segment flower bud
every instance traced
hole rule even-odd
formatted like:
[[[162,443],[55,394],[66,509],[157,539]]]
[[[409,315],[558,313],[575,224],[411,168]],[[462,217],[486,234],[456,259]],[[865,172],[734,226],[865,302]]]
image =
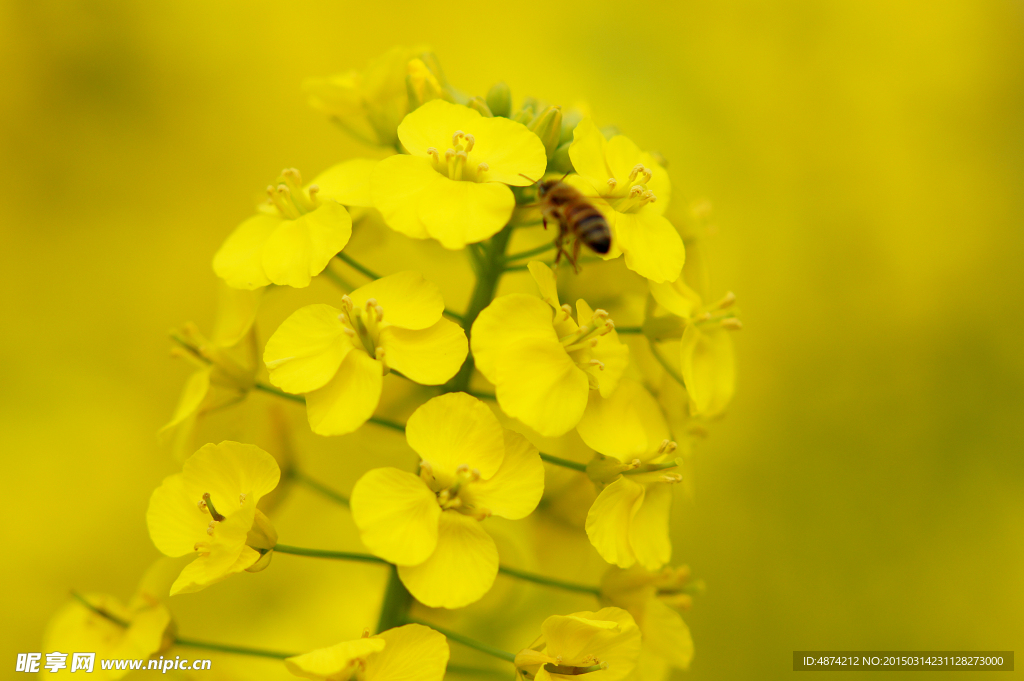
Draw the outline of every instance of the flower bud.
[[[574,131],[577,125],[584,117],[584,113],[580,109],[573,108],[563,113],[561,135],[560,133],[559,144],[568,144],[572,142],[574,137]]]
[[[406,79],[410,111],[414,110],[425,103],[443,97],[442,87],[438,80],[424,62],[420,59],[415,58],[408,61],[408,73]]]
[[[278,536],[275,529],[265,514],[256,508],[253,524],[246,537],[246,544],[255,549],[272,549],[277,543]]]
[[[547,168],[549,172],[566,174],[573,172],[574,168],[569,153],[569,148],[571,144],[571,137],[570,140],[559,145],[551,156]]]
[[[548,159],[551,159],[558,145],[561,132],[562,113],[560,107],[554,106],[549,106],[534,117],[528,127],[539,137],[544,144]]]
[[[476,110],[485,117],[493,117],[494,115],[485,100],[481,97],[475,96],[470,99],[468,103],[469,108]]]
[[[490,88],[487,94],[486,103],[493,115],[501,117],[510,117],[512,104],[510,88],[505,82],[499,82]]]

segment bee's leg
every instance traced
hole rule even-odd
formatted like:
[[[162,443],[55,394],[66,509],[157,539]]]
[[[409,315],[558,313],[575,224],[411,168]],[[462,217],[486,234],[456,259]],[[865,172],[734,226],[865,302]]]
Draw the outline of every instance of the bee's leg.
[[[555,245],[557,252],[556,257],[554,263],[558,265],[564,252],[563,243],[564,231],[560,229],[558,235],[555,240]]]
[[[580,251],[581,242],[578,236],[574,243],[573,248],[573,252],[571,261],[573,265],[574,271],[577,275],[579,273],[578,260]]]
[[[543,227],[546,231],[548,225],[546,216],[542,218]]]

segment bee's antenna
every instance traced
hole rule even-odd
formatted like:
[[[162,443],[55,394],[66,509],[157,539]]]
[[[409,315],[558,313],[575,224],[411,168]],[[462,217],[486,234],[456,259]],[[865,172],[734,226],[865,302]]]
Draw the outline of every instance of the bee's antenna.
[[[567,171],[559,181],[561,182],[565,180],[565,178],[573,171]]]
[[[526,175],[522,173],[518,174],[531,182],[531,184],[535,184],[540,181],[538,180],[534,180]]]

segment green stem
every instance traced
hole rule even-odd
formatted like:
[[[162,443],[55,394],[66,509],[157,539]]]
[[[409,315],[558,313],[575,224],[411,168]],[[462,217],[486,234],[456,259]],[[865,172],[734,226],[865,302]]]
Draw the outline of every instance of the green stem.
[[[587,468],[586,464],[583,464],[544,453],[540,453],[540,458],[545,461],[552,464],[582,472],[586,472]]]
[[[347,507],[349,506],[349,499],[340,493],[309,477],[299,470],[292,469],[290,476],[293,480],[304,485],[326,497],[338,503]]]
[[[301,395],[293,395],[277,388],[260,382],[256,382],[253,388],[290,400],[305,403],[305,398]]]
[[[683,378],[668,362],[658,349],[655,343],[649,340],[649,346],[654,357],[663,367],[668,374],[681,385],[685,388],[687,387]]]
[[[374,280],[382,278],[381,276],[358,262],[343,252],[339,252],[335,256],[367,277]]]
[[[413,598],[399,578],[396,567],[392,565],[385,591],[377,626],[377,633],[399,626],[406,622],[407,613],[413,602]]]
[[[546,252],[555,248],[554,243],[552,242],[538,247],[517,253],[511,254],[505,257],[505,262],[510,262],[527,258]]]
[[[122,627],[126,628],[130,627],[130,623],[94,605],[85,599],[81,594],[76,591],[72,591],[71,595],[88,609],[97,614]]]
[[[376,556],[369,554],[350,552],[314,549],[278,544],[273,548],[274,552],[311,557],[362,562],[369,562],[383,564],[389,564],[385,560]]]
[[[443,314],[463,324],[464,320],[464,316],[447,309],[443,309]]]
[[[520,579],[544,585],[578,592],[591,594],[597,596],[601,596],[601,591],[599,587],[568,582],[504,566],[499,566],[499,572]]]
[[[492,400],[492,401],[496,400],[496,395],[490,392],[470,390],[468,389],[464,392],[466,392],[472,396],[482,399]]]
[[[619,334],[642,334],[643,332],[642,327],[638,326],[633,326],[629,327],[615,327],[615,331]]]
[[[373,423],[380,426],[385,427],[404,433],[406,429],[404,425],[400,423],[388,419],[377,417],[370,417],[368,420],[369,423]]]
[[[355,288],[329,266],[323,270],[323,274],[346,293],[352,292]]]
[[[507,226],[491,238],[480,256],[478,276],[469,305],[463,319],[463,327],[468,338],[471,334],[471,328],[478,315],[493,299],[499,282],[504,270],[504,257],[511,234],[511,229]],[[468,388],[475,365],[471,352],[457,374],[446,386],[446,392],[464,391]]]
[[[290,657],[294,657],[298,653],[287,653],[239,646],[235,646],[187,639],[178,637],[174,641],[175,645],[221,652],[278,659],[285,659]]]
[[[475,640],[433,624],[412,617],[408,617],[404,620],[409,623],[420,624],[432,628],[450,639],[471,648],[514,664],[515,655],[503,650]]]

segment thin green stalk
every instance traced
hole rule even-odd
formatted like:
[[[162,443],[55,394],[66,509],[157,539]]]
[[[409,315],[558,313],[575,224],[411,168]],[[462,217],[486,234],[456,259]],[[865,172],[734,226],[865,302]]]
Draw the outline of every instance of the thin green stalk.
[[[637,468],[624,471],[622,475],[636,475],[654,472],[674,468],[678,466],[677,460],[672,460],[672,461],[661,463],[654,463],[644,464]]]
[[[215,643],[194,640],[179,637],[174,640],[175,645],[221,652],[236,654],[271,658],[276,659],[284,659],[298,655],[298,653],[289,653]]]
[[[377,633],[399,626],[406,622],[407,613],[413,602],[413,598],[399,578],[396,565],[391,567],[377,626]]]
[[[511,234],[511,229],[507,226],[489,240],[487,246],[482,248],[477,279],[469,305],[463,319],[463,327],[468,337],[471,333],[471,328],[478,315],[493,299],[499,282],[504,270],[504,257]],[[457,374],[446,386],[446,392],[464,391],[468,388],[475,365],[471,352]]]
[[[527,258],[544,253],[555,248],[554,242],[550,242],[538,247],[512,254],[507,255],[505,259],[506,263]]]
[[[254,388],[283,398],[298,402],[305,403],[305,398],[301,395],[293,395],[277,388],[260,382],[255,382]]]
[[[323,270],[323,274],[346,293],[352,292],[355,288],[329,266]]]
[[[482,399],[492,400],[492,401],[496,400],[496,395],[491,392],[479,391],[471,390],[467,389],[465,392],[472,396]]]
[[[389,564],[385,560],[376,556],[369,554],[351,552],[304,548],[287,545],[277,544],[273,549],[275,552],[309,557],[377,563],[382,564]]]
[[[404,425],[400,423],[387,419],[379,417],[369,417],[368,422],[400,432],[404,433],[406,429]]]
[[[445,308],[442,313],[458,322],[463,323],[465,318],[461,315]]]
[[[622,327],[615,326],[615,331],[619,334],[642,334],[643,332],[642,327],[638,326]]]
[[[415,618],[408,617],[404,620],[408,623],[420,624],[432,628],[450,639],[471,648],[514,664],[515,655],[511,653],[467,637],[463,635]]]
[[[672,367],[661,353],[654,342],[649,340],[649,346],[654,357],[663,367],[668,374],[681,385],[686,388],[685,382],[682,376]]]
[[[552,464],[582,472],[586,472],[587,468],[586,464],[576,462],[551,455],[543,453],[540,453],[540,458],[545,461]]]
[[[79,593],[74,590],[70,592],[72,596],[88,609],[97,614],[122,627],[126,628],[130,626],[130,623],[94,605],[88,601]]]
[[[299,470],[292,469],[290,476],[293,480],[306,486],[324,496],[338,503],[347,507],[349,506],[349,499],[345,496],[320,482],[309,477]]]
[[[343,252],[338,252],[336,257],[369,278],[374,280],[382,278],[381,276],[363,265]]]
[[[520,579],[544,585],[572,591],[591,594],[597,596],[601,596],[601,589],[595,586],[586,585],[569,582],[532,573],[504,566],[499,566],[499,572]]]

